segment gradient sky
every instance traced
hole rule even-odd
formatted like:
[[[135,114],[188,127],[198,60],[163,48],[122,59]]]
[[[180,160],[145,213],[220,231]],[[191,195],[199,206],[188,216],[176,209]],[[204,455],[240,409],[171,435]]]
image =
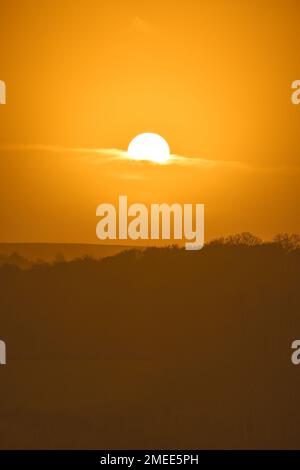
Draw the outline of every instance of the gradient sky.
[[[201,0],[153,1],[109,0],[11,1],[1,0],[0,77],[7,84],[7,105],[0,107],[0,242],[97,242],[95,234],[97,205],[103,202],[116,202],[119,194],[127,194],[130,202],[154,202],[205,203],[206,239],[241,231],[251,231],[267,239],[281,231],[300,232],[299,206],[300,196],[300,107],[291,104],[291,83],[299,78],[300,1]],[[168,141],[172,153],[182,157],[179,162],[164,166],[126,160],[112,149],[126,150],[131,138],[142,132],[158,132]]]

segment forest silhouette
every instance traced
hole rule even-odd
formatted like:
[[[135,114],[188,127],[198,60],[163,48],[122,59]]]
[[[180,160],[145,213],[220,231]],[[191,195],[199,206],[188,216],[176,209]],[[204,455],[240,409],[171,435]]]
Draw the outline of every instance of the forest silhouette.
[[[291,342],[300,337],[300,239],[298,235],[281,234],[268,244],[247,232],[213,241],[200,250],[190,252],[176,246],[127,250],[116,255],[98,260],[87,257],[66,262],[59,256],[54,263],[31,262],[16,254],[0,257],[0,335],[7,345],[7,365],[1,368],[1,385],[0,422],[1,448],[171,448],[299,448],[299,401],[300,371],[291,362]]]

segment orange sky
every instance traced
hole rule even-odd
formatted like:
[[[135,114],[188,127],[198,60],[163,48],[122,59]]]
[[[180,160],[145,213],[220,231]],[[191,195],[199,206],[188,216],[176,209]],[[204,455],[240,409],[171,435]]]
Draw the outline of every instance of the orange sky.
[[[177,1],[77,0],[28,0],[24,2],[2,0],[0,8],[1,19],[0,40],[0,78],[7,84],[7,105],[0,107],[0,241],[98,242],[95,235],[97,205],[103,202],[116,202],[119,194],[127,194],[130,202],[153,202],[205,203],[206,239],[239,231],[250,231],[267,238],[280,231],[300,232],[299,207],[300,183],[300,107],[291,104],[291,83],[300,77],[299,45],[300,35],[299,20],[300,6],[298,1],[194,0]],[[126,149],[131,139],[140,132],[157,132],[167,140],[173,153],[187,158],[178,163],[163,166],[112,158],[111,150],[95,153],[93,149]]]

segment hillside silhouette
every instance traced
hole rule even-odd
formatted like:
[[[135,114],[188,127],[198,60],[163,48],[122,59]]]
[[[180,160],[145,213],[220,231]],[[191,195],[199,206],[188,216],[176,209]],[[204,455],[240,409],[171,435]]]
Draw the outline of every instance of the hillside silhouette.
[[[14,256],[18,256],[25,259],[27,261],[27,265],[31,265],[40,261],[52,262],[61,259],[68,261],[79,257],[88,256],[98,259],[103,257],[112,256],[129,248],[125,246],[113,244],[109,245],[99,244],[60,243],[0,243],[0,264],[4,264],[6,260]],[[19,264],[13,262],[10,264]]]
[[[67,262],[59,258],[53,263],[38,263],[18,268],[18,263],[3,261],[0,270],[0,335],[7,345],[7,365],[1,368],[1,387],[0,420],[1,448],[232,448],[300,448],[298,427],[300,416],[298,392],[300,384],[300,370],[291,363],[291,342],[300,338],[300,249],[298,235],[281,234],[267,244],[251,234],[240,234],[213,241],[200,251],[190,252],[175,246],[124,251],[114,256],[98,260],[86,257]]]

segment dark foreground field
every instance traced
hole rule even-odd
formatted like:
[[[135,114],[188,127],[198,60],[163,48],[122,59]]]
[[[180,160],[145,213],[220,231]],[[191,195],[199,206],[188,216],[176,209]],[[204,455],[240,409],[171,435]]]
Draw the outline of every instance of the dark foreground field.
[[[300,250],[288,251],[278,244],[252,246],[216,243],[197,252],[174,249],[149,249],[144,252],[132,251],[99,261],[86,259],[49,265],[38,264],[25,271],[7,264],[0,268],[0,337],[7,342],[7,366],[0,366],[0,448],[300,448],[300,368],[291,363],[291,342],[300,337]]]

